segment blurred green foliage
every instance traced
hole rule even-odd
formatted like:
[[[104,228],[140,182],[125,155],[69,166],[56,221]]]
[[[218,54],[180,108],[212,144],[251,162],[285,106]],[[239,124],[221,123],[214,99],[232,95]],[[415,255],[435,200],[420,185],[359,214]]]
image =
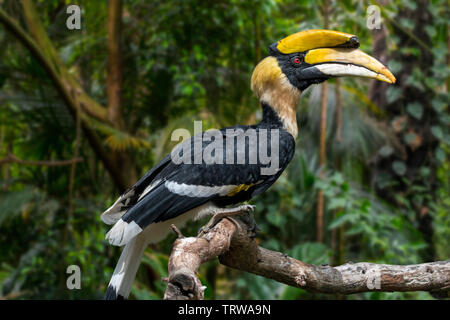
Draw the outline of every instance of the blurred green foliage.
[[[421,166],[416,180],[407,175],[409,164],[397,159],[391,163],[393,175],[377,174],[372,165],[375,157],[385,158],[399,152],[398,143],[409,145],[417,138],[405,123],[404,142],[385,128],[396,119],[368,98],[370,81],[343,78],[339,90],[333,81],[328,85],[327,165],[321,178],[318,158],[320,86],[314,86],[304,93],[298,112],[299,132],[296,154],[288,169],[271,189],[253,201],[256,206],[256,220],[261,230],[258,237],[262,246],[313,264],[339,264],[349,260],[396,264],[423,263],[423,252],[433,246],[436,260],[449,259],[450,217],[448,80],[448,20],[445,1],[430,1],[427,7],[435,19],[425,27],[433,45],[428,48],[434,61],[429,74],[416,67],[404,81],[420,91],[431,90],[431,110],[419,101],[403,104],[397,118],[405,115],[426,123],[437,142],[434,151],[427,155],[431,164]],[[229,0],[209,1],[191,0],[155,1],[127,0],[124,6],[122,44],[124,64],[123,110],[127,133],[92,122],[107,148],[132,151],[139,173],[143,174],[167,154],[173,145],[169,137],[174,128],[193,128],[193,120],[203,119],[203,129],[257,121],[261,116],[258,105],[249,88],[250,75],[257,61],[266,55],[265,47],[286,35],[303,29],[320,28],[324,24],[320,1],[276,0]],[[98,299],[102,297],[120,252],[103,239],[109,227],[100,222],[99,215],[119,196],[113,182],[83,138],[78,154],[85,160],[76,165],[75,180],[70,180],[70,166],[35,166],[0,162],[0,296],[37,299]],[[43,68],[32,58],[27,50],[0,26],[0,158],[11,153],[26,160],[71,159],[75,151],[76,125]],[[106,106],[107,1],[78,1],[40,0],[36,5],[46,29],[64,63],[77,78],[86,92]],[[333,296],[313,294],[253,275],[225,268],[215,260],[200,267],[200,278],[207,287],[206,298],[241,299],[302,299],[337,298]],[[166,285],[160,279],[167,276],[167,261],[174,235],[147,249],[130,298],[161,299]],[[359,35],[363,51],[371,52],[373,36],[366,26],[365,14],[369,1],[331,1],[330,28]],[[414,41],[403,47],[395,25],[400,25],[404,33],[414,35],[414,24],[410,18],[395,19],[404,9],[415,10],[415,1],[391,1],[382,10],[384,27],[388,29],[387,54],[400,53],[409,55],[413,64],[421,59],[420,44]],[[326,236],[324,244],[314,242],[317,190],[324,192]],[[68,3],[81,5],[83,18],[81,31],[66,31],[65,26],[65,7]],[[389,299],[432,298],[427,293],[367,293],[351,295],[347,299]],[[433,219],[433,242],[426,242],[420,230],[417,214],[424,205]],[[66,289],[66,267],[72,264],[80,265],[82,273],[82,290]],[[340,91],[342,102],[342,140],[336,141],[336,90]],[[0,6],[20,21],[22,12],[19,1],[4,0]],[[375,188],[390,188],[400,184],[406,184],[406,192],[391,192],[395,200],[389,201]],[[385,93],[388,104],[405,96],[400,86],[390,86]],[[387,64],[395,74],[404,71],[405,60],[391,59]],[[182,233],[193,236],[203,222],[190,222]],[[436,174],[432,189],[422,182]],[[74,192],[71,198],[69,188],[72,183]]]

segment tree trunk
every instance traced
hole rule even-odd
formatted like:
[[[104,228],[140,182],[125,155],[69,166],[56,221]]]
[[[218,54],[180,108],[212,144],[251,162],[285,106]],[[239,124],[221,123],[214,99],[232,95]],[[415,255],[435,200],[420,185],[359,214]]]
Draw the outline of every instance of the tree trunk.
[[[108,106],[107,110],[108,118],[114,128],[121,130],[125,130],[125,122],[123,116],[122,105],[123,101],[122,97],[123,85],[122,39],[122,13],[123,7],[122,0],[109,0],[108,25],[108,62],[107,85]],[[111,157],[118,167],[124,169],[122,173],[125,182],[129,186],[135,183],[137,179],[137,175],[132,156],[129,151],[122,151],[118,152],[113,150]]]
[[[326,161],[326,133],[327,111],[327,82],[323,82],[322,85],[321,97],[320,120],[320,126],[319,149],[319,165],[321,168],[321,176],[323,177]],[[317,202],[316,225],[316,242],[323,242],[324,200],[323,191],[319,190],[317,194]],[[324,0],[323,8],[324,24],[324,28],[328,30],[329,20],[329,5],[328,0]]]

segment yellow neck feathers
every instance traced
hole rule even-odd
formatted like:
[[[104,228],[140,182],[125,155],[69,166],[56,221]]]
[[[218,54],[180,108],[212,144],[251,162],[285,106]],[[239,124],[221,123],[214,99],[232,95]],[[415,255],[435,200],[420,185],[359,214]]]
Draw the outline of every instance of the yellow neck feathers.
[[[261,101],[266,103],[272,107],[277,112],[283,123],[286,130],[296,139],[298,131],[296,117],[296,110],[301,94],[300,90],[291,85],[279,66],[276,58],[269,56],[261,61],[256,67],[252,75],[251,82],[251,89]]]

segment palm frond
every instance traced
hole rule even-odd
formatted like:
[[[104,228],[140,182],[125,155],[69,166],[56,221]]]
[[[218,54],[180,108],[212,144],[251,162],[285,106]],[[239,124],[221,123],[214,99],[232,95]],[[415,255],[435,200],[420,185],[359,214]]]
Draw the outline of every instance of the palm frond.
[[[129,149],[150,148],[150,143],[142,138],[136,137],[126,132],[119,130],[95,120],[92,120],[91,122],[95,128],[106,136],[105,142],[112,150],[123,151]]]

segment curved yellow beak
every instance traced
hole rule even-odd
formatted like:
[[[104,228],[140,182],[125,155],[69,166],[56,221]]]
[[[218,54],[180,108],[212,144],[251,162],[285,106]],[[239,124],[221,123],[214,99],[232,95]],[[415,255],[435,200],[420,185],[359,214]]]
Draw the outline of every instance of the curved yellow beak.
[[[356,36],[338,31],[317,29],[302,31],[291,35],[270,46],[274,49],[283,54],[307,52],[305,58],[305,62],[310,64],[324,74],[331,77],[346,76],[356,76],[376,79],[390,83],[395,83],[396,80],[394,76],[381,62],[358,49],[359,45],[359,40]]]
[[[359,47],[359,39],[354,35],[332,30],[317,29],[303,31],[290,35],[276,43],[276,47],[278,51],[284,54],[288,54],[296,52],[303,52],[311,49],[333,47],[348,47],[355,48]]]
[[[305,55],[305,62],[312,65],[318,69],[324,74],[332,76],[357,76],[375,79],[390,83],[395,83],[396,79],[392,73],[380,62],[376,59],[358,49],[344,48],[322,48],[311,50]]]

